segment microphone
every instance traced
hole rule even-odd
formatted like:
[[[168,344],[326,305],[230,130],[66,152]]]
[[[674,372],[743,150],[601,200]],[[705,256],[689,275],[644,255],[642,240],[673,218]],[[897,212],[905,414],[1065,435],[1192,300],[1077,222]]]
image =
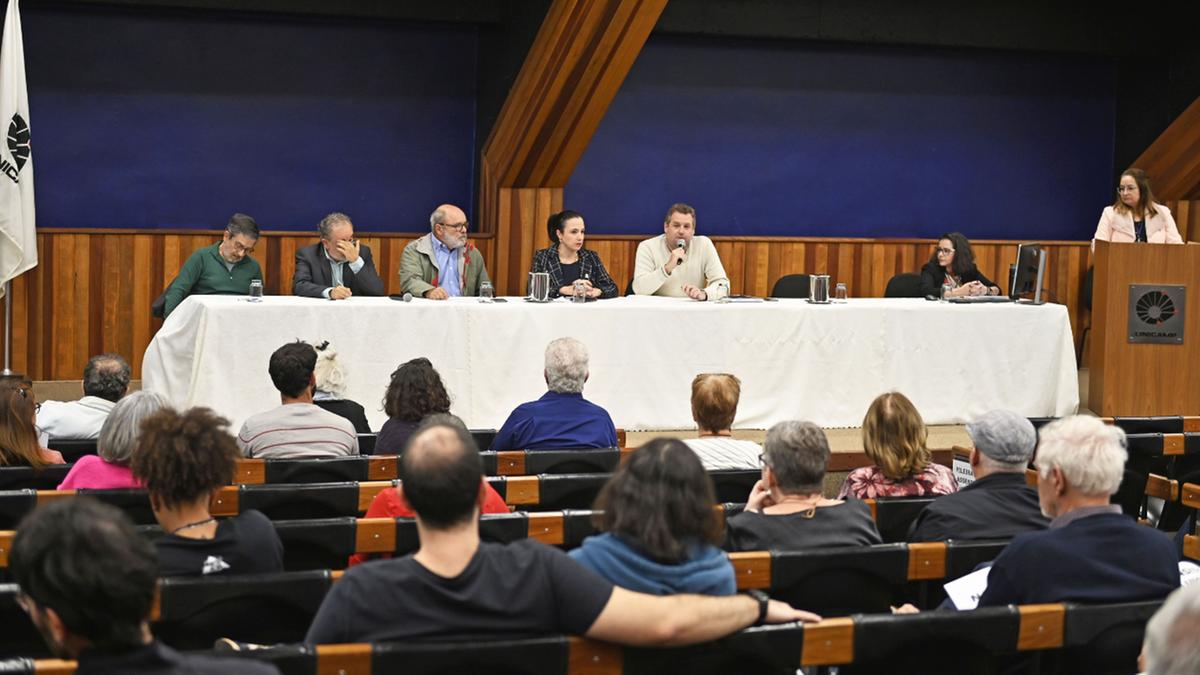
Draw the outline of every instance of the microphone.
[[[403,294],[402,299],[403,302],[411,302],[413,298],[412,294],[408,292],[407,292]]]
[[[676,244],[677,248],[682,249],[686,249],[686,241],[683,239],[678,239]]]

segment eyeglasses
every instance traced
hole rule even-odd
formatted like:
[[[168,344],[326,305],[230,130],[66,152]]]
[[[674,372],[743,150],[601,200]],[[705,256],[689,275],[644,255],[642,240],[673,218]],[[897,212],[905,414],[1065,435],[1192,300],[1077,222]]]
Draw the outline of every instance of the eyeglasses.
[[[956,249],[950,248],[943,248],[939,247],[934,250],[938,254],[944,254],[949,255],[954,253]]]
[[[758,463],[760,468],[767,467],[765,468],[770,468],[770,465],[766,458],[765,453],[761,453],[758,457]]]
[[[465,221],[464,222],[457,224],[440,223],[441,226],[445,228],[465,232],[469,226],[469,222]]]
[[[241,243],[234,240],[230,240],[230,244],[233,252],[248,255],[254,251],[255,246],[253,245],[248,247],[241,244]]]
[[[1126,186],[1122,185],[1117,188],[1118,193],[1133,192],[1139,191],[1137,186]]]

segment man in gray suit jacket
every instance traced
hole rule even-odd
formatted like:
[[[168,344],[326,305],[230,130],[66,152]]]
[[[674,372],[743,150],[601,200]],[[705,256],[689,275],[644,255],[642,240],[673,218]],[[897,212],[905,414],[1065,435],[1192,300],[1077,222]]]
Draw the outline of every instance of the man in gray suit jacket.
[[[321,238],[318,243],[299,250],[296,254],[293,282],[293,295],[340,300],[356,295],[369,296],[381,296],[386,294],[384,285],[376,270],[370,248],[358,242],[354,237],[353,225],[348,216],[335,212],[324,217],[317,226]]]

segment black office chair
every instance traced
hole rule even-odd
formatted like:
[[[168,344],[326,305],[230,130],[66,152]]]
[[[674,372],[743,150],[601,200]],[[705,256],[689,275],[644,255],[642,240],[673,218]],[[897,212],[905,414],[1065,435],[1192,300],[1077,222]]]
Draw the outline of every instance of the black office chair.
[[[633,280],[632,277],[626,287],[624,295],[626,296],[630,296],[634,295],[633,286]]]
[[[771,292],[771,297],[784,298],[809,298],[809,274],[790,274],[782,277],[775,282]]]
[[[885,297],[890,298],[919,298],[923,297],[920,286],[921,282],[921,275],[918,273],[900,273],[893,276],[888,282],[885,291]]]
[[[1137,661],[1143,642],[1146,623],[1162,604],[1160,600],[1145,602],[1126,603],[1098,606],[1068,605],[1064,621],[1064,642],[1063,649],[1043,655],[1044,672],[1055,672],[1061,675],[1078,674],[1100,675],[1138,672]]]

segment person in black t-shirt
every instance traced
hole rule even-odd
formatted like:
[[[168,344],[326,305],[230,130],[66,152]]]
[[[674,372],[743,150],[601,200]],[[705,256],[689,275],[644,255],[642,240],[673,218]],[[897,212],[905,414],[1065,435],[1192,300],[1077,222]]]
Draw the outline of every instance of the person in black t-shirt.
[[[256,662],[180,654],[153,639],[148,622],[155,595],[157,569],[152,546],[138,535],[128,517],[115,508],[84,496],[40,507],[21,523],[12,545],[8,566],[20,588],[19,602],[56,656],[78,660],[77,675],[113,673],[216,675],[279,673],[275,666]]]
[[[282,571],[282,543],[268,519],[259,512],[248,510],[235,517],[219,521],[210,514],[209,503],[214,493],[232,481],[239,451],[228,429],[228,421],[206,408],[193,408],[181,414],[171,409],[162,410],[145,420],[130,465],[135,477],[146,485],[156,519],[166,534],[155,540],[163,576],[182,576],[227,573],[237,574]]]
[[[478,530],[479,506],[485,494],[481,459],[471,436],[464,430],[435,422],[420,427],[399,462],[406,498],[415,513],[421,547],[415,554],[398,559],[373,562],[352,568],[326,596],[305,638],[309,644],[357,642],[426,637],[523,635],[570,633],[628,645],[683,644],[713,639],[759,622],[818,621],[819,617],[759,595],[720,597],[681,595],[660,597],[637,593],[617,587],[569,559],[565,553],[528,539],[508,546],[480,542]]]

